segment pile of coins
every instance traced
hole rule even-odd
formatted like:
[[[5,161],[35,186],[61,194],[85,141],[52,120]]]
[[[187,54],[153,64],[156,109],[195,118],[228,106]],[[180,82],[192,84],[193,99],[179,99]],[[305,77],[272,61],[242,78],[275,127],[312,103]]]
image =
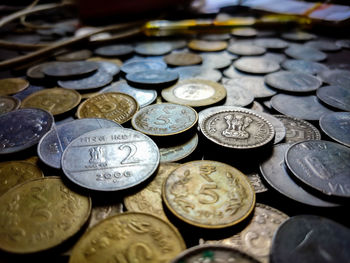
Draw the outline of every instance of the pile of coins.
[[[350,196],[350,71],[328,67],[323,61],[337,52],[347,52],[346,39],[339,43],[302,31],[284,32],[280,34],[248,28],[236,29],[229,34],[199,35],[190,38],[146,39],[66,52],[26,68],[26,76],[0,78],[0,155],[4,161],[0,162],[0,248],[4,262],[16,262],[28,254],[40,262],[56,256],[60,262],[342,262],[349,261],[350,231],[345,214]]]

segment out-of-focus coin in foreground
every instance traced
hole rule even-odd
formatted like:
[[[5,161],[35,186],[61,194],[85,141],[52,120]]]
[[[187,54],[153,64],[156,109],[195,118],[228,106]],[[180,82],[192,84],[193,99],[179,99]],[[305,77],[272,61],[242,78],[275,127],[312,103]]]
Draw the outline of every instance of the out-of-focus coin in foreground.
[[[10,96],[0,96],[0,115],[17,109],[20,107],[21,103],[22,102],[18,99],[14,97]]]
[[[340,143],[346,146],[350,147],[350,112],[335,112],[333,113],[327,114],[322,116],[319,123],[322,130],[325,133],[331,138]]]
[[[146,180],[154,173],[158,166],[159,162],[159,150],[156,144],[148,137],[140,132],[129,129],[119,128],[103,128],[86,133],[77,138],[70,143],[63,153],[61,165],[66,176],[75,183],[83,187],[94,190],[103,191],[113,191],[126,189],[134,186]]]

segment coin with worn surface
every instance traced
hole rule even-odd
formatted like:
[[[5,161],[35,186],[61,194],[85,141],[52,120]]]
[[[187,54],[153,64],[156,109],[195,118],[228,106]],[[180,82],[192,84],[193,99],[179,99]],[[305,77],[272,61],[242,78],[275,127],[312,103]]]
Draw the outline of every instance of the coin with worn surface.
[[[11,95],[19,92],[28,88],[29,84],[30,83],[26,80],[21,78],[3,78],[5,79],[0,79],[0,96],[7,95]]]
[[[319,73],[318,76],[325,82],[331,85],[337,86],[341,86],[347,88],[349,88],[350,84],[350,71],[348,70],[334,69],[332,70],[326,70]]]
[[[71,141],[83,134],[91,131],[103,128],[117,127],[121,127],[121,125],[113,121],[104,119],[92,118],[85,118],[83,119],[75,120],[56,126],[44,135],[39,142],[37,150],[39,158],[48,166],[59,169],[61,167],[61,158],[63,152]]]
[[[68,89],[60,88],[52,88],[48,89],[44,89],[36,92],[32,94],[25,98],[22,102],[21,108],[36,108],[43,109],[49,112],[53,115],[58,115],[69,111],[76,107],[80,103],[81,99],[81,95],[77,91]]]
[[[113,45],[103,46],[98,48],[94,50],[94,53],[100,56],[105,57],[117,57],[130,55],[134,50],[132,46],[131,45],[115,44],[117,45]]]
[[[167,66],[164,62],[153,61],[147,60],[137,60],[139,61],[134,61],[123,64],[120,70],[126,74],[133,73],[141,71],[150,70],[165,70]]]
[[[317,89],[322,85],[322,82],[317,78],[309,74],[300,72],[282,71],[278,71],[280,72],[271,73],[265,76],[265,82],[270,86],[276,89],[288,92],[292,92],[299,93],[315,91]]]
[[[307,32],[301,31],[296,31],[292,32],[288,32],[281,34],[281,37],[287,40],[294,41],[306,41],[311,40],[317,38],[316,35]]]
[[[232,61],[232,59],[236,59],[235,58],[231,58],[223,53],[221,52],[217,52],[215,53],[202,53],[201,56],[203,58],[202,67],[207,68],[218,69],[222,69],[227,67],[231,65]]]
[[[262,112],[259,112],[259,114],[271,123],[275,131],[274,144],[276,144],[280,142],[285,139],[286,133],[286,129],[283,123],[273,115]]]
[[[163,209],[162,198],[161,194],[162,186],[165,180],[171,172],[181,165],[177,163],[164,163],[160,165],[158,171],[156,175],[150,183],[144,188],[135,194],[124,197],[124,204],[128,211],[148,213],[159,217],[166,221],[169,221]]]
[[[270,157],[266,160],[260,163],[260,171],[267,183],[277,191],[283,195],[291,199],[304,204],[312,206],[321,207],[332,207],[337,206],[337,204],[325,201],[314,195],[308,192],[303,188],[296,183],[289,173],[284,161],[284,157],[286,152],[289,148],[291,144],[282,143],[284,144],[278,144],[273,146],[272,153]]]
[[[176,82],[179,77],[179,75],[177,72],[165,70],[147,70],[143,71],[139,71],[134,73],[128,73],[126,76],[126,80],[130,83],[136,86],[151,87],[160,86],[164,86],[164,85],[168,86]]]
[[[335,41],[327,40],[313,40],[306,43],[305,44],[305,45],[319,50],[326,51],[338,51],[342,48],[340,46],[336,45],[337,44],[333,42]]]
[[[328,141],[316,140],[308,140],[310,141],[298,142],[292,145],[287,151],[285,155],[285,161],[288,167],[295,176],[304,183],[313,188],[329,196],[350,197],[350,148],[344,146],[340,144]]]
[[[274,61],[259,57],[244,57],[237,60],[233,63],[234,67],[239,70],[247,73],[256,74],[265,74],[277,71],[280,69],[279,63],[278,63]]]
[[[98,68],[98,64],[94,62],[90,61],[73,61],[71,62],[57,62],[53,64],[45,65],[44,69],[42,67],[42,72],[46,75],[50,77],[61,78],[67,78],[78,77],[95,72]]]
[[[349,228],[327,218],[314,215],[299,215],[290,218],[281,225],[277,231],[272,241],[271,254],[270,258],[271,262],[289,263],[296,262],[307,262],[311,263],[330,262],[348,262],[350,257],[350,252],[348,248],[350,247],[350,232]]]
[[[189,130],[196,125],[198,119],[198,115],[196,111],[192,108],[188,106],[169,103],[162,103],[147,106],[139,110],[133,117],[131,123],[134,129],[151,136],[167,136],[176,135],[184,132]]]
[[[42,251],[51,248],[60,244],[77,233],[87,220],[90,214],[91,208],[91,202],[90,198],[75,193],[65,186],[59,177],[47,177],[28,181],[8,191],[0,197],[0,205],[1,211],[0,216],[2,237],[0,241],[0,248],[8,252],[17,253],[30,253]]]
[[[255,192],[249,181],[245,175],[235,168],[226,164],[214,161],[208,161],[202,160],[200,161],[194,161],[186,163],[177,168],[168,176],[163,185],[162,193],[165,204],[173,214],[182,220],[188,223],[199,227],[212,229],[228,227],[237,224],[247,218],[253,210],[255,203]]]
[[[323,86],[318,89],[316,93],[317,97],[326,104],[339,110],[348,111],[350,111],[350,90],[348,87],[340,86]]]
[[[8,96],[0,96],[0,115],[17,109],[20,107],[21,103],[22,102],[18,99],[14,97]]]
[[[238,249],[238,250],[248,254],[257,259],[261,262],[265,263],[269,262],[270,251],[272,243],[273,236],[281,224],[289,218],[286,214],[272,207],[263,204],[257,203],[254,212],[253,216],[249,224],[239,233],[231,237],[222,240],[212,241],[206,241],[206,243],[213,244],[221,244],[229,246]]]
[[[254,149],[269,144],[274,139],[275,133],[274,129],[271,123],[256,113],[243,109],[238,109],[234,110],[218,110],[204,119],[200,126],[202,132],[206,138],[222,146],[234,149]]]
[[[294,44],[290,46],[284,51],[286,55],[287,55],[295,59],[298,59],[312,61],[321,61],[326,59],[327,55],[321,51],[318,50],[314,48],[303,45],[296,45]]]
[[[350,147],[350,112],[335,112],[329,114],[323,115],[320,119],[319,125],[324,133],[334,140],[346,146]]]
[[[174,145],[168,147],[164,146],[163,147],[159,149],[160,155],[160,162],[162,163],[171,162],[175,162],[183,159],[190,155],[190,154],[194,152],[198,145],[198,136],[196,132],[190,139],[188,139],[184,142],[179,142],[179,144],[174,146]]]
[[[302,60],[293,59],[289,59],[284,61],[281,65],[284,69],[295,72],[300,72],[308,74],[315,75],[322,71],[327,70],[329,69],[326,65],[312,61]]]
[[[199,64],[202,62],[202,58],[200,55],[193,53],[185,52],[181,53],[183,52],[179,53],[173,53],[168,55],[164,57],[164,60],[168,65],[173,66],[185,66]]]
[[[243,27],[241,28],[236,28],[232,29],[231,33],[233,36],[240,37],[255,37],[257,34],[257,30],[255,28],[249,27]]]
[[[0,154],[7,154],[17,152],[28,148],[38,143],[38,142],[44,134],[50,130],[54,122],[53,116],[48,112],[44,110],[40,109],[31,109],[20,109],[16,110],[0,115],[0,123],[3,125],[0,125]]]
[[[296,96],[284,94],[278,94],[273,96],[271,100],[271,104],[274,109],[283,114],[289,116],[305,120],[312,121],[318,121],[321,116],[325,114],[333,112],[321,104],[316,96],[312,95],[306,96]],[[298,105],[297,107],[294,105]]]
[[[214,262],[212,263],[227,262],[252,263],[258,263],[259,261],[244,253],[231,247],[222,245],[197,245],[199,246],[192,247],[179,254],[176,258],[171,261],[171,263],[201,263]]]
[[[225,41],[216,41],[198,40],[192,40],[188,43],[188,47],[193,50],[199,51],[210,52],[215,51],[219,51],[223,50],[227,48],[227,42]]]
[[[337,40],[335,43],[336,45],[343,48],[350,49],[350,39],[339,39],[341,40]]]
[[[92,56],[92,52],[90,50],[86,49],[82,49],[82,50],[75,51],[63,54],[55,57],[56,60],[59,61],[66,61],[64,62],[74,61],[85,60],[91,57]]]
[[[244,56],[256,56],[264,54],[266,51],[267,50],[263,47],[255,45],[249,43],[245,43],[244,40],[241,44],[241,42],[236,42],[228,46],[227,50],[230,52],[237,55]]]
[[[168,53],[172,50],[173,46],[169,43],[163,42],[149,42],[147,43],[140,43],[135,46],[134,51],[139,54],[145,56],[155,56],[164,55]]]
[[[1,162],[0,165],[0,195],[7,191],[15,186],[32,179],[39,178],[43,177],[44,175],[37,165],[30,163],[26,161],[9,161],[7,162]]]
[[[141,108],[146,106],[152,103],[156,100],[157,96],[157,92],[156,90],[148,89],[138,89],[131,86],[127,84],[128,83],[124,80],[120,80],[100,90],[100,93],[114,92],[118,92],[127,94],[135,98],[140,107]]]
[[[69,263],[96,262],[152,262],[157,263],[168,262],[186,248],[183,240],[177,229],[171,224],[155,216],[149,214],[133,212],[127,212],[110,217],[104,220],[86,232],[75,245],[70,258]]]
[[[113,191],[126,189],[141,183],[147,179],[155,172],[158,167],[160,155],[157,145],[147,136],[137,131],[121,128],[103,128],[86,133],[73,140],[67,147],[63,153],[61,163],[63,171],[68,178],[75,183],[83,187],[94,190],[103,191]]]
[[[245,89],[239,85],[238,85],[233,81],[228,81],[223,84],[227,92],[226,99],[223,105],[227,106],[231,106],[244,107],[251,104],[254,100],[254,96],[253,95],[249,90]]]
[[[269,190],[268,189],[264,184],[258,172],[254,172],[252,173],[246,174],[247,177],[254,189],[255,193],[264,193]]]
[[[79,105],[77,112],[77,118],[103,118],[107,119],[112,120],[120,124],[122,124],[130,120],[134,114],[138,111],[139,107],[137,101],[131,96],[123,93],[113,92],[99,94],[88,99]]]
[[[50,65],[54,65],[58,63],[60,64],[60,62],[54,61],[49,61],[51,62],[47,62],[41,63],[37,65],[31,67],[27,69],[26,74],[30,79],[37,80],[43,80],[45,77],[45,75],[43,71],[44,68]]]
[[[174,103],[195,107],[206,106],[217,103],[222,100],[226,97],[226,89],[221,85],[215,82],[207,80],[193,79],[189,79],[180,81],[176,84],[168,88],[162,90],[161,94],[164,99],[169,102]]]
[[[254,40],[254,43],[255,45],[263,47],[267,49],[284,49],[288,47],[289,46],[288,42],[278,38],[258,38]]]
[[[93,204],[92,206],[91,213],[88,226],[87,227],[88,229],[91,228],[99,223],[104,220],[108,218],[118,214],[123,213],[123,204],[114,202],[110,204]]]
[[[169,70],[171,71],[175,71],[179,74],[179,78],[180,80],[193,79],[199,79],[208,80],[212,81],[217,82],[221,79],[222,75],[220,71],[213,68],[211,68],[200,66],[185,66],[181,67],[177,67],[173,69]]]
[[[299,119],[283,115],[273,115],[273,116],[281,121],[286,129],[286,134],[284,140],[284,142],[288,143],[292,143],[307,140],[319,140],[321,139],[321,135],[317,128],[308,122],[301,119]]]

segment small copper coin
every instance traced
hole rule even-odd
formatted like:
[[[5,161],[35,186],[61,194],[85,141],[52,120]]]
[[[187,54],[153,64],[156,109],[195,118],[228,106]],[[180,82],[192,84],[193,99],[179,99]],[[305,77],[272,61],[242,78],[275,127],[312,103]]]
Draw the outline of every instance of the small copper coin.
[[[20,78],[6,78],[4,79],[0,79],[0,96],[5,95],[11,95],[19,92],[25,89],[29,86],[29,82],[27,80]]]
[[[227,42],[225,41],[215,41],[197,40],[193,40],[188,43],[188,47],[193,50],[200,51],[204,51],[208,52],[219,51],[223,50],[227,48]]]
[[[173,53],[168,55],[164,57],[164,60],[168,65],[173,66],[186,66],[199,64],[203,61],[202,60],[201,56],[193,53],[185,52],[183,53]]]

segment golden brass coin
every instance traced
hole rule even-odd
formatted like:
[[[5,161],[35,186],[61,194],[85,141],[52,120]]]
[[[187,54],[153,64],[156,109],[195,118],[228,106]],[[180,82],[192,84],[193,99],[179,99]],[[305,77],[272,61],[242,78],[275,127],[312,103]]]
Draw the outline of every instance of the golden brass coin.
[[[48,89],[44,89],[36,92],[30,95],[23,100],[21,107],[24,108],[38,108],[43,109],[49,111],[53,115],[58,115],[69,111],[76,107],[80,103],[81,99],[81,95],[77,91],[69,89],[59,88],[52,88]]]
[[[124,200],[125,207],[130,211],[139,212],[149,213],[157,216],[167,221],[168,220],[163,209],[161,193],[162,185],[164,181],[172,171],[181,165],[177,163],[164,163],[160,165],[157,174],[150,184],[148,184],[145,188],[138,192],[132,195],[126,196]]]
[[[77,112],[77,118],[103,118],[107,119],[112,120],[120,124],[122,124],[130,120],[134,114],[139,110],[139,106],[136,100],[132,96],[122,93],[114,92],[105,93],[99,94],[88,99],[79,105]]]
[[[120,59],[114,58],[97,57],[92,57],[88,59],[87,60],[87,61],[108,62],[114,63],[115,64],[119,67],[120,67],[124,64],[123,63]]]
[[[186,248],[183,240],[177,229],[169,223],[155,216],[149,214],[132,212],[126,212],[106,219],[87,231],[80,239],[74,247],[70,258],[69,263],[116,262],[146,262],[159,263],[168,262]]]
[[[82,93],[81,96],[82,99],[86,99],[90,98],[99,94],[99,92],[92,92],[88,93]]]
[[[168,65],[173,66],[184,66],[200,64],[202,61],[202,57],[199,55],[192,53],[187,52],[184,52],[180,53],[173,53],[165,56],[164,59],[164,60]]]
[[[26,162],[33,163],[31,164],[37,165],[39,161],[39,157],[37,156],[34,156],[30,157],[22,161]]]
[[[188,43],[188,47],[193,50],[200,51],[208,52],[219,51],[226,49],[228,45],[227,42],[223,41],[215,41],[197,40],[193,40]]]
[[[65,186],[59,177],[45,177],[47,178],[34,179],[17,186],[8,191],[0,197],[0,233],[2,233],[0,241],[0,249],[14,253],[30,253],[37,252],[51,248],[60,244],[77,233],[87,220],[91,210],[91,202],[90,198],[80,195],[72,191]]]
[[[226,89],[221,84],[211,81],[207,80],[195,79],[189,79],[180,81],[176,84],[168,88],[162,90],[161,96],[168,102],[175,103],[195,107],[199,107],[211,105],[216,103],[222,100],[226,97]]]
[[[276,209],[266,205],[257,203],[254,212],[254,214],[248,226],[241,232],[229,238],[221,240],[213,241],[208,241],[205,243],[214,244],[221,244],[230,246],[250,255],[257,259],[263,263],[269,263],[269,257],[273,236],[274,234],[282,223],[289,218],[286,214]]]
[[[20,78],[6,78],[4,79],[0,79],[0,96],[7,95],[11,95],[19,92],[25,89],[29,86],[29,82],[27,80]]]
[[[40,178],[44,176],[42,171],[34,164],[24,161],[11,161],[5,162],[0,163],[0,195],[17,185],[29,180],[36,178]]]
[[[255,201],[255,194],[254,190],[246,176],[238,170],[226,164],[214,161],[199,160],[186,163],[182,165],[171,173],[163,184],[162,196],[166,205],[173,214],[185,222],[199,227],[212,229],[228,227],[236,224],[247,218],[254,209]]]

